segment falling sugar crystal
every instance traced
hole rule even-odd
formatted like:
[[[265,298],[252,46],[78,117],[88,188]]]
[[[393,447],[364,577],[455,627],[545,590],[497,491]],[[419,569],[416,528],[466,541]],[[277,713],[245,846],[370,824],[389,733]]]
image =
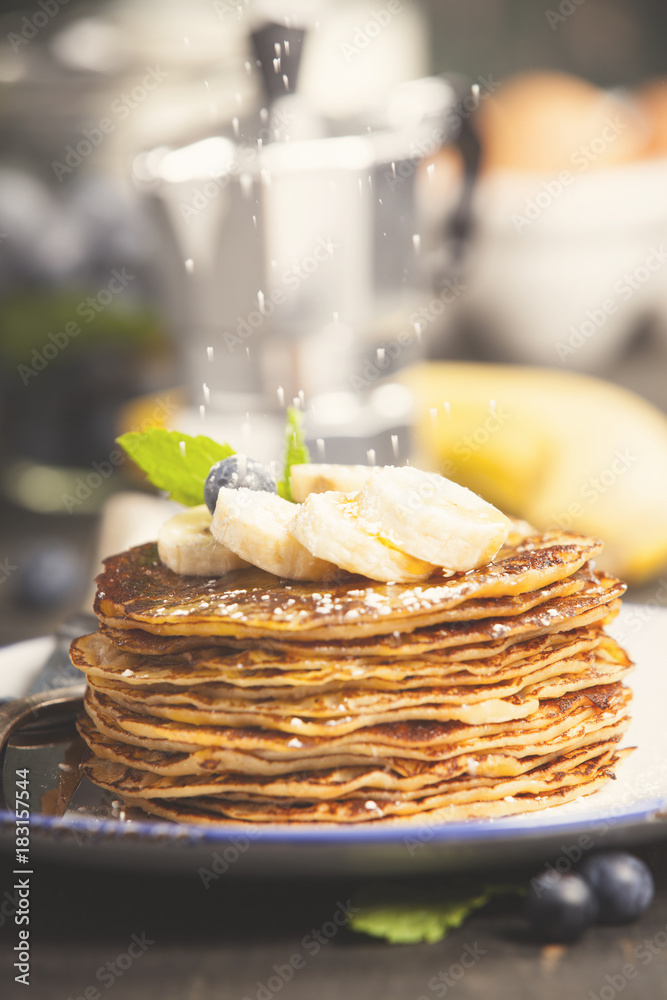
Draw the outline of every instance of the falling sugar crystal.
[[[257,299],[259,311],[264,314],[265,306],[265,299],[264,294],[260,289],[257,294]]]
[[[323,438],[316,438],[316,446],[318,457],[321,461],[324,461],[325,455],[325,442]]]
[[[437,423],[438,415],[438,413],[437,408],[434,407],[429,410],[432,423],[434,424]]]
[[[182,457],[185,457],[186,451],[186,445],[185,441],[181,440],[179,443],[179,449]]]
[[[208,405],[210,402],[210,390],[209,386],[205,383],[203,383],[202,386],[204,401]]]
[[[413,247],[416,253],[419,253],[421,248],[421,238],[419,234],[413,234],[412,239]]]
[[[207,346],[206,350],[207,352],[207,358],[209,362],[213,362],[214,358],[214,350],[212,346]]]
[[[369,465],[374,466],[376,463],[376,454],[375,449],[367,449],[367,461]]]
[[[200,403],[199,410],[200,419],[204,420],[205,418],[205,405]]]
[[[491,399],[490,401],[489,399],[489,407],[491,415],[495,417],[496,415],[497,409],[496,411],[497,404],[495,399]]]
[[[283,74],[282,79],[285,90],[289,90],[289,85],[288,76],[285,74]]]
[[[427,176],[430,182],[431,181],[432,181],[434,177],[435,166],[433,163],[429,163],[427,167]]]
[[[399,454],[399,444],[398,435],[392,433],[391,438],[391,444],[393,456],[394,458],[398,458]]]
[[[260,120],[264,123],[268,122],[269,117],[269,113],[267,107],[262,107],[259,112]]]
[[[280,57],[278,57],[273,59],[273,65],[274,71],[276,74],[280,73],[281,69],[281,61]]]
[[[234,135],[238,138],[240,134],[240,128],[239,119],[236,115],[232,119],[232,126],[234,133]]]
[[[194,269],[194,260],[191,258],[187,258],[184,263],[186,272],[189,273],[193,273]]]
[[[447,401],[443,401],[443,408],[448,417],[450,414],[450,403]]]
[[[274,44],[274,48],[275,56],[279,58],[281,54],[281,47],[279,42],[275,42]]]
[[[285,402],[285,398],[284,389],[282,386],[278,386],[276,391],[277,391],[278,402],[281,407],[284,407]]]

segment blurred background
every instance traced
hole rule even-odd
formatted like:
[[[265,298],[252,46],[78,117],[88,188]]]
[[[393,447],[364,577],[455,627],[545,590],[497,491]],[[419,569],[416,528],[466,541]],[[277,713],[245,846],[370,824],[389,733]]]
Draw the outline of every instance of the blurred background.
[[[90,582],[102,553],[151,536],[163,508],[114,442],[119,433],[158,425],[219,438],[262,460],[280,457],[285,405],[303,407],[314,461],[418,463],[449,475],[538,527],[579,530],[605,538],[607,567],[630,580],[632,596],[655,604],[667,601],[667,101],[667,12],[656,0],[405,0],[294,2],[252,0],[86,0],[0,3],[0,645],[40,635],[90,601]]]

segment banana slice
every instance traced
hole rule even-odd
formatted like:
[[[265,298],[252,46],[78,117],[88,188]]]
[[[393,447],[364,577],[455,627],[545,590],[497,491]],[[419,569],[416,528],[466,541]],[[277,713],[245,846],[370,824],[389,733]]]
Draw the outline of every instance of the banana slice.
[[[353,573],[360,574],[379,581],[411,582],[425,580],[437,569],[433,564],[413,557],[398,549],[389,539],[360,517],[357,502],[357,493],[344,493],[333,491],[324,493],[311,493],[297,511],[290,526],[291,535],[313,554]]]
[[[190,508],[173,516],[160,526],[157,540],[159,557],[164,564],[174,572],[185,575],[218,576],[224,575],[232,570],[245,567],[247,563],[233,552],[215,540],[211,533],[211,515],[205,504]]]
[[[275,494],[242,488],[232,489],[223,486],[219,492],[211,529],[215,538],[222,544],[250,563],[277,576],[298,580],[318,581],[330,579],[336,575],[337,567],[313,554],[305,548],[289,533],[288,528],[297,506]]]
[[[507,538],[511,525],[510,519],[470,490],[434,473],[429,473],[410,467],[397,468],[387,467],[376,472],[367,482],[359,493],[358,506],[360,516],[388,537],[394,545],[413,556],[454,571],[465,572],[490,562]]]
[[[303,502],[310,493],[321,493],[329,491],[338,491],[346,493],[351,493],[360,490],[372,474],[377,471],[377,467],[361,465],[346,465],[303,463],[291,467],[290,478],[292,494],[296,502]]]

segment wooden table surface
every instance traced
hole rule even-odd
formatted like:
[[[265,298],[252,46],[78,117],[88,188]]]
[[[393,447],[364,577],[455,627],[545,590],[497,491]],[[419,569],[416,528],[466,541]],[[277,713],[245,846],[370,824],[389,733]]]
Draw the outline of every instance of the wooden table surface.
[[[12,919],[0,915],[0,997],[5,1000],[28,996],[32,1000],[97,1000],[108,995],[120,1000],[294,1000],[431,1000],[437,997],[494,1000],[612,1000],[616,997],[667,998],[667,840],[637,850],[653,870],[657,889],[654,905],[637,923],[620,927],[593,927],[581,941],[572,946],[538,946],[527,937],[517,903],[499,899],[437,945],[392,946],[335,926],[360,884],[349,880],[263,880],[220,877],[206,888],[195,871],[187,877],[102,871],[38,861],[34,869],[31,925],[32,965],[30,987],[14,983],[13,952],[17,931]],[[490,873],[497,882],[525,878],[536,873],[533,865],[528,871],[504,870]],[[11,885],[11,857],[2,856],[0,895]]]

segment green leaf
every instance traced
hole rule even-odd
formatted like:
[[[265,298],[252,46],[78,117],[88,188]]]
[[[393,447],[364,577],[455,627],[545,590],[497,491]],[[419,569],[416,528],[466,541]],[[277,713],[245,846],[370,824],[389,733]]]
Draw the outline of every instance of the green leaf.
[[[283,477],[277,484],[278,495],[294,503],[290,481],[290,473],[292,465],[307,463],[311,459],[305,441],[305,433],[303,427],[303,413],[295,407],[287,407],[287,422],[285,430],[285,453]]]
[[[144,432],[129,432],[116,439],[130,457],[145,473],[150,482],[159,489],[167,492],[170,498],[187,506],[195,506],[204,503],[204,483],[210,469],[214,463],[235,453],[228,444],[221,444],[205,436],[192,437],[177,431],[171,431],[161,428],[152,428]]]
[[[461,890],[450,892],[440,890],[413,894],[385,888],[360,897],[356,909],[349,921],[349,926],[353,931],[384,939],[393,944],[435,943],[441,940],[452,930],[458,928],[471,913],[485,905],[495,894],[520,892],[521,888],[511,885],[478,885],[474,892]]]
[[[349,926],[352,930],[385,939],[393,944],[406,944],[422,942],[434,943],[443,939],[448,932],[460,926],[470,913],[486,904],[490,896],[485,893],[479,896],[464,898],[453,898],[439,902],[427,902],[420,905],[416,902],[397,903],[393,905],[371,905],[360,908],[358,913],[352,915]]]

